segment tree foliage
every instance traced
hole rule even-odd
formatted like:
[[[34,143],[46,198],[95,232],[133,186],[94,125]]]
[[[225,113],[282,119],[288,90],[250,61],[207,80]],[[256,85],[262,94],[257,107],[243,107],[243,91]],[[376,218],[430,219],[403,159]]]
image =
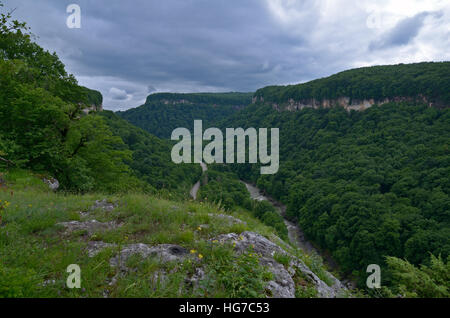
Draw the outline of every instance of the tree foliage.
[[[262,201],[252,200],[245,184],[238,180],[237,175],[230,171],[228,167],[223,165],[210,165],[205,179],[207,182],[201,186],[198,196],[201,200],[217,203],[226,209],[230,211],[238,207],[241,207],[251,212],[253,216],[262,221],[265,225],[273,227],[277,232],[280,237],[286,240],[288,239],[288,232],[282,216],[268,201]]]
[[[404,258],[416,265],[429,263],[429,252],[446,258],[450,253],[450,109],[437,109],[418,104],[392,103],[381,106],[375,106],[363,112],[347,112],[343,108],[321,109],[306,109],[296,112],[279,112],[264,104],[252,105],[222,123],[222,127],[280,127],[280,171],[275,175],[261,177],[258,165],[235,165],[234,169],[241,179],[251,180],[272,196],[287,204],[287,215],[297,221],[309,238],[325,249],[329,250],[345,272],[361,273],[362,283],[365,276],[365,269],[370,264],[385,264],[385,255]]]
[[[128,150],[132,151],[132,158],[126,161],[136,176],[140,179],[148,183],[158,190],[165,189],[176,192],[187,194],[190,187],[201,177],[201,167],[197,164],[188,164],[178,165],[173,163],[170,156],[171,152],[172,143],[166,140],[160,139],[133,125],[117,116],[116,114],[110,111],[104,111],[100,114],[105,120],[114,135],[120,137],[124,142]]]
[[[100,115],[97,111],[86,116],[85,109],[92,110],[93,105],[98,111],[102,103],[102,95],[98,92],[79,85],[74,77],[66,72],[63,64],[55,53],[51,54],[33,42],[33,36],[29,31],[25,23],[14,21],[9,13],[1,13],[0,25],[0,156],[20,167],[51,174],[59,180],[64,189],[84,192],[94,190],[115,192],[149,188],[148,184],[157,189],[167,188],[172,189],[178,188],[182,183],[189,183],[199,171],[190,167],[178,167],[170,161],[170,144],[146,133],[111,114]]]
[[[448,105],[450,101],[450,62],[423,62],[425,63],[390,65],[384,66],[365,67],[345,71],[326,78],[319,79],[302,84],[285,86],[271,86],[263,88],[257,91],[255,97],[262,98],[267,102],[284,103],[292,99],[298,101],[314,99],[318,100],[331,99],[336,99],[340,97],[348,97],[352,99],[372,99],[379,101],[389,98],[402,97],[408,97],[420,100],[424,97],[438,105]]]
[[[160,93],[150,95],[147,99],[146,104],[137,108],[116,113],[121,117],[135,125],[161,138],[170,138],[173,130],[180,127],[188,128],[193,131],[194,120],[202,120],[205,126],[210,126],[214,123],[234,113],[238,110],[250,104],[253,93],[207,93],[185,94]]]
[[[430,265],[428,266],[423,265],[419,267],[416,267],[407,261],[393,257],[387,257],[387,261],[388,269],[392,278],[392,296],[399,295],[403,297],[438,298],[446,298],[450,297],[450,257],[445,261],[440,257],[436,257],[433,255],[430,256]]]

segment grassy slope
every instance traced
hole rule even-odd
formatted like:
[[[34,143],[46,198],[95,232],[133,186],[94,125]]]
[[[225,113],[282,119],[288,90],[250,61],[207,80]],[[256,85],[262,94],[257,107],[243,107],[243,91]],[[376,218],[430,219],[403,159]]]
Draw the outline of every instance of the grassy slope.
[[[248,230],[256,232],[276,240],[273,230],[252,217],[244,210],[232,212],[234,216],[244,220],[247,224],[228,225],[209,214],[225,213],[215,205],[185,201],[171,201],[156,197],[139,194],[128,194],[108,196],[100,194],[77,195],[51,193],[39,178],[26,171],[13,171],[0,173],[0,180],[6,181],[0,189],[2,222],[0,226],[0,297],[103,297],[105,290],[110,297],[265,297],[264,282],[270,279],[270,273],[258,265],[255,255],[235,256],[231,246],[221,246],[207,241],[213,236],[232,232],[239,233]],[[167,243],[180,245],[195,252],[192,259],[181,264],[161,263],[151,259],[142,260],[131,258],[129,266],[138,269],[120,277],[115,285],[109,287],[108,283],[118,270],[109,266],[109,259],[117,253],[120,246],[132,243],[144,243],[150,245]],[[92,211],[88,219],[95,219],[101,222],[114,221],[124,224],[120,227],[106,232],[89,235],[83,231],[65,234],[63,227],[56,223],[87,219],[78,212],[89,211],[95,200],[106,199],[119,205],[111,213],[100,210]],[[183,283],[187,276],[191,276],[199,265],[203,266],[207,273],[213,273],[204,288],[194,290]],[[66,267],[71,264],[77,264],[81,267],[82,289],[69,289],[64,286],[67,278]],[[88,257],[86,248],[89,241],[96,240],[115,244],[119,246],[106,249],[93,258]],[[149,277],[161,270],[170,272],[168,282],[164,288],[157,282],[149,283]],[[303,259],[314,269],[313,260],[302,254]],[[324,268],[316,265],[319,276]],[[45,281],[56,281],[45,286]],[[209,225],[200,230],[199,225]]]

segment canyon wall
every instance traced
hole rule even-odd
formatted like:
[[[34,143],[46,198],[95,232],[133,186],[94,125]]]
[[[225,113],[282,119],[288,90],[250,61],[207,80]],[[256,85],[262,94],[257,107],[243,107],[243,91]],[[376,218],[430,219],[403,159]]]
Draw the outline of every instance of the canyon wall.
[[[348,111],[354,110],[359,111],[363,111],[375,105],[381,105],[392,102],[409,102],[426,104],[430,107],[444,108],[449,106],[438,102],[432,102],[424,96],[419,96],[414,98],[410,97],[396,97],[377,100],[372,98],[368,99],[352,99],[348,97],[340,97],[336,99],[316,99],[314,98],[301,100],[297,101],[293,99],[289,99],[287,102],[282,103],[266,102],[266,104],[272,104],[272,107],[278,111],[294,111],[301,110],[305,108],[312,108],[317,109],[321,108],[342,107]],[[264,99],[261,95],[260,97],[254,97],[252,101],[254,103],[260,102],[265,103]]]

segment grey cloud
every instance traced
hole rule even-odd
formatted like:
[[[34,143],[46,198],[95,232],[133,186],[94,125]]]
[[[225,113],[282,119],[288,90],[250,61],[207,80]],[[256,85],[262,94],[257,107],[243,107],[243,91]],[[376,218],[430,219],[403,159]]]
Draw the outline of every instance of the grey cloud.
[[[389,31],[383,34],[381,38],[375,41],[371,42],[369,48],[372,50],[382,49],[391,47],[396,46],[406,45],[417,36],[424,23],[425,17],[432,15],[436,17],[441,17],[443,12],[422,12],[417,14],[412,17],[406,18],[397,23],[395,27]]]
[[[128,99],[128,95],[126,91],[113,87],[109,90],[109,96],[111,99],[121,101],[126,100]]]
[[[99,90],[104,94],[104,108],[116,110],[135,107],[144,102],[147,95],[156,91],[187,92],[253,91],[267,85],[297,83],[328,75],[353,67],[355,62],[373,53],[369,49],[370,43],[377,40],[366,26],[364,9],[354,5],[343,5],[340,13],[345,15],[330,22],[335,15],[323,17],[323,4],[318,1],[275,1],[261,0],[191,0],[187,1],[171,0],[136,0],[129,2],[118,0],[103,1],[77,0],[81,8],[82,29],[68,29],[65,24],[67,16],[66,7],[73,0],[3,0],[7,7],[18,7],[14,16],[29,23],[33,32],[39,36],[38,42],[47,49],[57,52],[69,71],[79,79],[80,84]],[[381,40],[388,45],[409,42],[425,22],[422,15],[410,21],[402,22]],[[273,3],[285,4],[285,8],[274,14]],[[377,60],[378,56],[374,53],[372,59]],[[294,12],[293,16],[283,17]]]

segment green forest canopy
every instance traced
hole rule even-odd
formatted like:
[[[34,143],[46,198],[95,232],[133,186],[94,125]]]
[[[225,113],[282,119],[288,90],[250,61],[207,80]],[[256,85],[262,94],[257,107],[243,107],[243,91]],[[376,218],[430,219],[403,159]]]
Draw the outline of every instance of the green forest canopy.
[[[440,106],[450,105],[450,62],[425,62],[421,63],[366,67],[349,70],[324,78],[311,81],[303,84],[284,86],[271,86],[260,89],[255,93],[255,97],[263,98],[265,102],[285,103],[292,99],[296,101],[308,100],[313,98],[317,100],[334,99],[341,97],[348,97],[352,99],[373,99],[380,102],[386,98],[403,97],[417,98],[424,97]]]
[[[183,94],[160,93],[150,95],[147,99],[146,104],[139,107],[122,112],[117,112],[118,115],[135,125],[161,138],[170,138],[173,130],[180,127],[193,129],[194,120],[199,119],[203,120],[203,124],[207,126],[211,126],[218,121],[223,119],[251,103],[253,93],[205,93]]]
[[[296,112],[277,112],[269,105],[259,103],[250,106],[226,120],[221,126],[252,127],[280,127],[280,171],[274,176],[261,176],[257,165],[235,165],[234,170],[241,179],[252,181],[269,194],[287,204],[287,215],[298,222],[308,237],[324,249],[329,250],[345,272],[362,273],[361,277],[366,277],[364,271],[368,264],[384,264],[384,256],[394,256],[407,259],[415,265],[429,262],[429,253],[447,258],[450,252],[450,108],[438,109],[418,104],[393,103],[371,108],[363,112],[348,112],[339,107],[330,109],[306,109]]]
[[[278,112],[268,105],[257,103],[232,114],[223,114],[222,127],[280,127],[280,172],[272,176],[261,176],[257,166],[239,165],[232,168],[239,178],[252,181],[268,193],[287,204],[287,214],[301,225],[307,236],[332,254],[344,271],[363,275],[367,264],[378,263],[392,270],[392,276],[386,279],[398,285],[398,292],[406,295],[439,297],[448,296],[450,240],[450,110],[433,108],[409,102],[389,104],[362,112],[347,112],[341,108]],[[12,20],[9,14],[2,14],[0,20],[0,156],[23,168],[51,174],[59,179],[64,189],[83,192],[92,191],[107,191],[114,192],[152,188],[171,189],[182,181],[190,182],[200,172],[195,169],[190,173],[166,160],[170,145],[120,119],[110,112],[85,116],[82,110],[102,101],[100,96],[79,86],[75,78],[68,74],[56,54],[49,53],[32,41],[25,24]],[[354,98],[384,96],[388,94],[407,93],[414,97],[419,92],[437,100],[448,101],[449,76],[448,63],[424,63],[353,70],[339,74],[349,82],[330,82],[328,93],[320,82],[304,86],[318,88],[308,93],[301,88],[298,95],[290,95],[297,87],[269,89],[269,95],[280,90],[273,98],[312,96],[338,96],[342,93]],[[232,206],[229,198],[235,197],[248,205],[239,193],[243,189],[230,173],[211,172],[212,182],[202,193]],[[197,115],[194,111],[187,117],[184,109],[157,110],[169,119],[179,117],[177,124],[184,125]],[[252,210],[260,219],[280,221],[263,206]],[[228,183],[233,191],[228,194],[219,193]],[[211,120],[218,108],[211,108]],[[406,258],[408,263],[391,256]],[[375,70],[373,78],[367,70]],[[431,258],[429,253],[442,256]]]
[[[46,51],[33,41],[26,24],[12,20],[11,15],[6,13],[0,17],[0,157],[16,166],[51,175],[59,180],[63,189],[84,192],[95,190],[112,192],[151,189],[176,189],[191,182],[195,175],[200,175],[200,167],[176,166],[170,159],[170,144],[146,133],[110,113],[85,115],[84,110],[91,109],[93,105],[99,110],[103,99],[99,92],[80,86],[73,75],[67,74],[65,67],[56,54]]]

